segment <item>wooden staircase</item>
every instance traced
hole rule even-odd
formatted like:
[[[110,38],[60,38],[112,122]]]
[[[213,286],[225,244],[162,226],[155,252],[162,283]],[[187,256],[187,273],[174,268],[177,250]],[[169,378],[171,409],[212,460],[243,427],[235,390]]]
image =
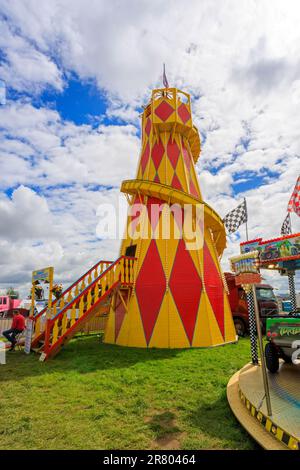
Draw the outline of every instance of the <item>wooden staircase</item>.
[[[122,256],[113,263],[108,261],[100,261],[82,276],[65,291],[62,293],[61,297],[52,304],[52,308],[42,310],[34,319],[34,335],[32,341],[31,348],[35,351],[41,353],[41,360],[45,360],[55,356],[60,350],[83,326],[87,322],[98,313],[102,305],[109,305],[112,294],[115,289],[129,289],[133,286],[135,258]]]

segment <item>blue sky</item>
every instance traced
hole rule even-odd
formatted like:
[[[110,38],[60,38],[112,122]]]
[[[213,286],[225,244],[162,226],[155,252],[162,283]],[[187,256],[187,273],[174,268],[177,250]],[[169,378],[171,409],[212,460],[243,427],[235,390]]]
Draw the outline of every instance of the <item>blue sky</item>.
[[[58,111],[62,119],[73,121],[76,125],[87,124],[91,124],[95,126],[101,122],[108,125],[110,121],[105,115],[107,104],[105,96],[99,89],[94,82],[83,82],[77,77],[73,77],[65,81],[64,90],[59,93],[53,89],[44,91],[37,101],[37,106],[47,106]]]
[[[190,92],[192,98],[194,121],[202,135],[202,150],[197,169],[204,198],[223,216],[246,196],[248,202],[250,238],[278,236],[288,200],[299,172],[300,139],[299,116],[300,94],[300,11],[299,2],[291,0],[287,10],[284,0],[239,1],[191,1],[185,6],[178,0],[172,2],[157,0],[151,2],[130,0],[130,9],[126,2],[91,2],[88,9],[84,0],[63,0],[44,2],[33,0],[0,0],[0,78],[6,85],[6,103],[0,106],[0,217],[3,222],[0,231],[0,289],[12,283],[25,293],[28,288],[31,270],[38,266],[55,265],[57,280],[67,284],[102,256],[112,259],[118,255],[119,240],[99,240],[96,233],[98,205],[118,201],[120,184],[123,179],[134,177],[139,153],[140,133],[139,113],[149,98],[151,89],[162,84],[162,64],[166,63],[169,83]],[[246,235],[242,226],[240,231],[230,237],[223,259],[224,270],[228,268],[228,257],[237,252],[237,242]],[[299,217],[292,215],[293,229],[300,231]],[[280,287],[286,288],[281,278]]]

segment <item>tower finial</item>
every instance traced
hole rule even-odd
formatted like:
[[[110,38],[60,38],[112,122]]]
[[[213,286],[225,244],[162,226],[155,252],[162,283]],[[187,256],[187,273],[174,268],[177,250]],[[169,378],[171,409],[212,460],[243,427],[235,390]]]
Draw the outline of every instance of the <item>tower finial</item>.
[[[166,76],[165,66],[165,62],[163,65],[163,84],[165,88],[169,88],[169,84]]]

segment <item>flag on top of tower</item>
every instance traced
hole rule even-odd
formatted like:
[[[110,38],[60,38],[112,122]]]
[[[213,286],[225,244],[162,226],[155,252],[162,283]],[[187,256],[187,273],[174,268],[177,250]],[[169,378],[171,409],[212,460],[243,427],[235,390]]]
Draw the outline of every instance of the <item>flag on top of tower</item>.
[[[166,76],[165,65],[164,63],[163,65],[163,84],[165,88],[169,88],[169,84]]]
[[[299,175],[293,192],[289,201],[287,211],[290,212],[295,212],[299,217],[300,215],[300,175]]]
[[[281,228],[281,235],[287,235],[292,233],[291,226],[290,213],[288,213],[284,220],[284,221]]]
[[[228,233],[234,233],[242,224],[247,222],[248,218],[247,211],[246,199],[243,199],[245,200],[236,207],[236,208],[231,211],[224,217],[223,222],[227,229]]]

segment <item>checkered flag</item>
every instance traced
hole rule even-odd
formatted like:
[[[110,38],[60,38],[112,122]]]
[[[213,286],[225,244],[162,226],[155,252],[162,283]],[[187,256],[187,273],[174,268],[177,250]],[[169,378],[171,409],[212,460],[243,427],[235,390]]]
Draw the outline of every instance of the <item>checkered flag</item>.
[[[290,213],[288,213],[282,225],[281,230],[281,235],[287,235],[292,233],[291,226]]]
[[[244,201],[240,204],[233,210],[226,215],[223,220],[223,222],[225,225],[227,229],[228,233],[234,233],[243,223],[247,222],[248,218],[247,212],[246,199],[244,199]]]

